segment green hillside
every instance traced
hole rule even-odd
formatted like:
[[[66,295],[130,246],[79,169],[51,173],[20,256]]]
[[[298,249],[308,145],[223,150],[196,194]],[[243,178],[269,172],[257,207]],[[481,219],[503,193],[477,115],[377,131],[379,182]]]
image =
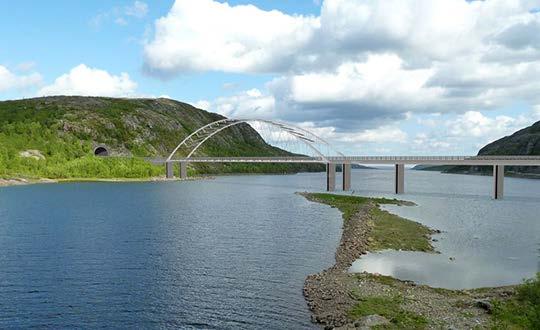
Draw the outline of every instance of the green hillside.
[[[163,166],[155,166],[144,160],[130,157],[166,157],[183,138],[200,127],[225,117],[198,109],[190,105],[168,99],[120,99],[116,98],[56,96],[0,102],[0,178],[144,178],[164,175]],[[266,144],[256,131],[246,124],[240,124],[217,134],[198,150],[198,156],[283,156],[291,153]],[[190,173],[274,172],[283,173],[324,169],[319,165],[285,164],[195,164],[190,167]],[[104,145],[114,157],[106,158],[93,156],[94,147]]]

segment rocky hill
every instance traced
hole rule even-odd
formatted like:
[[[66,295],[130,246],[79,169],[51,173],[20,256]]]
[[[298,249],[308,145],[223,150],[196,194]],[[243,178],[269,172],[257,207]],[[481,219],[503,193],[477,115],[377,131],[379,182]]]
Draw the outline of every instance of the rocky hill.
[[[97,97],[56,96],[0,102],[0,177],[6,178],[19,177],[71,178],[146,177],[164,174],[162,167],[153,166],[145,161],[131,157],[165,157],[186,136],[203,125],[225,118],[217,114],[204,111],[187,104],[168,99],[126,99]],[[198,155],[243,156],[284,156],[290,153],[267,144],[254,129],[244,123],[223,131],[212,138],[198,150]],[[191,172],[206,173],[237,172],[292,172],[310,170],[323,170],[321,166],[260,164],[256,165],[236,164],[218,164],[210,165],[198,164],[190,168]],[[93,156],[96,146],[105,146],[110,155],[122,157],[102,158]]]
[[[511,135],[504,137],[485,146],[478,152],[478,155],[486,156],[493,155],[540,155],[540,121],[528,127],[518,131]],[[425,170],[440,170],[446,173],[461,173],[487,175],[491,175],[492,171],[492,167],[478,166],[446,166],[444,167],[418,166],[414,169]],[[508,175],[535,178],[540,178],[540,167],[515,166],[505,167],[505,171]]]
[[[479,155],[540,155],[540,121],[533,124],[533,125],[518,131],[511,135],[500,139],[489,144],[484,147],[479,151]]]

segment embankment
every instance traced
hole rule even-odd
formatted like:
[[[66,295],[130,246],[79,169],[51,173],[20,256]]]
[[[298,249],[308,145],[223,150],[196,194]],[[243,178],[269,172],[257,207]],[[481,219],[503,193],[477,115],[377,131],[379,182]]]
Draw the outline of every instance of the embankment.
[[[349,273],[348,270],[353,262],[367,252],[389,249],[414,251],[435,252],[431,243],[431,235],[438,232],[419,223],[399,217],[381,209],[379,204],[415,205],[411,203],[394,199],[372,198],[326,194],[299,193],[309,200],[337,207],[343,214],[343,233],[335,255],[336,263],[330,268],[307,277],[304,288],[304,295],[309,308],[313,312],[312,321],[329,329],[380,326],[384,328],[412,328],[417,329],[430,328],[488,328],[491,323],[490,314],[493,308],[492,301],[506,299],[512,296],[514,291],[513,287],[471,290],[449,290],[434,288],[388,277],[364,273],[358,274]]]

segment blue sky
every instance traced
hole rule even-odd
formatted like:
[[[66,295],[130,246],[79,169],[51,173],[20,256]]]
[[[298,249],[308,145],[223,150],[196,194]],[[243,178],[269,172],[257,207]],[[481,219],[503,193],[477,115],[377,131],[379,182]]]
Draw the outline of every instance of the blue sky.
[[[335,143],[342,151],[353,154],[474,154],[484,144],[540,120],[540,13],[536,1],[394,0],[259,1],[165,0],[157,1],[23,1],[0,3],[0,26],[2,33],[0,52],[0,100],[46,95],[67,94],[131,97],[169,97],[229,116],[285,120],[310,129]]]
[[[179,100],[194,102],[200,99],[218,97],[223,95],[222,85],[233,82],[246,88],[261,87],[272,75],[267,74],[259,75],[223,74],[219,72],[203,72],[184,74],[173,79],[157,79],[143,73],[142,45],[146,34],[152,29],[155,20],[167,14],[174,1],[146,1],[148,12],[142,18],[128,17],[126,26],[113,22],[116,18],[125,16],[121,12],[133,5],[134,1],[77,1],[61,0],[50,2],[24,0],[14,3],[0,2],[0,24],[4,45],[0,50],[0,64],[15,68],[22,63],[33,62],[37,71],[42,74],[44,83],[50,83],[73,67],[82,63],[94,68],[104,69],[111,73],[127,72],[139,86],[141,93],[158,96],[167,95]],[[311,14],[316,15],[321,8],[312,1],[265,0],[267,1],[229,1],[230,4],[254,4],[268,10],[277,9],[292,13]],[[1,99],[17,98],[33,96],[33,90],[11,90],[0,94]]]

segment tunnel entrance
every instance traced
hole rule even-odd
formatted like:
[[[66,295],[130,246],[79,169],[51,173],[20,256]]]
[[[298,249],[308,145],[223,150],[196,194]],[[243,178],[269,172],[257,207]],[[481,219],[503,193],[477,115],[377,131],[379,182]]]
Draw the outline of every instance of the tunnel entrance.
[[[100,147],[102,146],[95,148],[94,153],[95,156],[104,157],[109,156],[109,154],[108,150],[104,147]]]

